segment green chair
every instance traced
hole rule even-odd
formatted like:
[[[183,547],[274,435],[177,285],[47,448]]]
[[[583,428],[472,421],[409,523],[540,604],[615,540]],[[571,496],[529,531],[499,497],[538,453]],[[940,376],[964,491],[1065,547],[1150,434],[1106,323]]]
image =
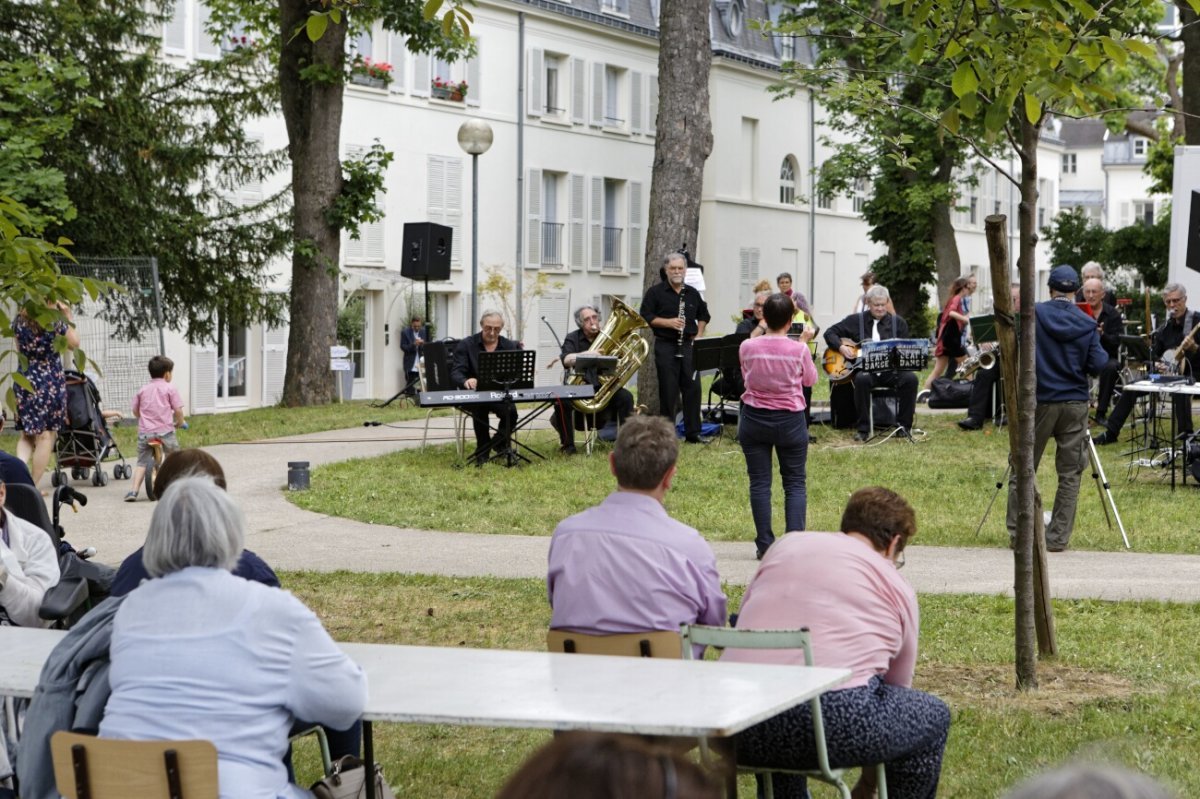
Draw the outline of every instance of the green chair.
[[[797,630],[755,630],[685,624],[681,626],[684,659],[693,659],[693,645],[700,645],[725,649],[803,649],[805,666],[813,666],[811,639],[808,627]],[[818,770],[807,770],[736,765],[737,771],[762,775],[766,799],[774,799],[772,773],[794,774],[821,781],[836,787],[842,799],[850,799],[851,791],[844,780],[845,768],[830,768],[820,702],[818,696],[809,700],[817,750]],[[881,763],[876,766],[878,785],[878,799],[887,799],[885,766]],[[702,742],[702,755],[707,761],[709,748]]]

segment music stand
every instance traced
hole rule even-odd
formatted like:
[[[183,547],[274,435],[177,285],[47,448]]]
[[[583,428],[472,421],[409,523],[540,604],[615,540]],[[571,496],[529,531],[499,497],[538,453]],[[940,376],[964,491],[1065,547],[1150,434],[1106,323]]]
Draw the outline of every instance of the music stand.
[[[1118,338],[1121,346],[1124,347],[1126,354],[1126,361],[1131,360],[1143,363],[1149,362],[1153,360],[1152,353],[1148,344],[1141,336],[1121,334]]]
[[[998,342],[998,337],[996,329],[994,314],[986,314],[972,317],[971,316],[969,321],[972,332],[973,339],[976,346],[983,343]]]
[[[512,389],[533,388],[536,365],[536,350],[504,350],[491,352],[481,352],[479,356],[479,372],[476,389],[482,391],[503,391],[501,402],[503,407],[497,445],[488,461],[502,459],[508,468],[522,461],[529,463],[529,459],[514,449],[512,440],[513,426],[510,420],[517,415],[512,393]],[[478,466],[482,464],[481,455],[478,451],[470,457]]]

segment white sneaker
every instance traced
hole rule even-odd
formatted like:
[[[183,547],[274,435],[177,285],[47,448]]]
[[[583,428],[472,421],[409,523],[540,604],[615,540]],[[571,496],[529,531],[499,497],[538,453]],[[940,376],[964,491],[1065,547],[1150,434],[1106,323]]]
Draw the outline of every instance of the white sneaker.
[[[1044,523],[1044,527],[1048,528],[1050,526],[1052,518],[1052,510],[1047,510],[1043,512]]]

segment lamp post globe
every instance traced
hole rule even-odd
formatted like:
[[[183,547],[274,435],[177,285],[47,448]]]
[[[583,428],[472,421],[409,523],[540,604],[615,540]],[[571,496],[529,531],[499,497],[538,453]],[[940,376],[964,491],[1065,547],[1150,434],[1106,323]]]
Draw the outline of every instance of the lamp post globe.
[[[472,157],[472,256],[471,279],[471,310],[470,317],[472,326],[477,318],[478,302],[477,295],[478,275],[478,156],[488,151],[493,141],[493,132],[491,126],[483,119],[473,118],[464,122],[458,130],[457,139],[461,148]]]

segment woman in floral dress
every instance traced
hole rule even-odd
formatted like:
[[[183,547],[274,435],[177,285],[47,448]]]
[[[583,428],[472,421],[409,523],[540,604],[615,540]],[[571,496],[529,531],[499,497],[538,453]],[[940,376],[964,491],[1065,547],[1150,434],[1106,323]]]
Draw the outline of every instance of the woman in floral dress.
[[[77,330],[69,324],[72,319],[69,307],[59,305],[65,320],[56,322],[51,330],[46,330],[24,310],[19,313],[12,326],[18,349],[26,364],[20,371],[34,387],[32,393],[14,380],[18,415],[22,426],[22,435],[17,447],[17,457],[29,464],[34,484],[37,485],[47,466],[54,444],[56,433],[66,423],[66,388],[61,356],[54,348],[55,337],[64,336],[69,349],[77,348],[80,342]]]

